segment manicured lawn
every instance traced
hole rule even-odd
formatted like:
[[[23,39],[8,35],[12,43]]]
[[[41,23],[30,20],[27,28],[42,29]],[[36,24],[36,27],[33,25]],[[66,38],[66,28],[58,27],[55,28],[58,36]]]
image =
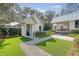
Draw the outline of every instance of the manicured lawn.
[[[49,53],[55,56],[64,56],[68,55],[68,53],[72,45],[72,42],[58,39],[50,39],[50,40],[43,42],[42,42],[36,45],[38,46]]]
[[[21,48],[20,47],[20,43],[30,40],[30,39],[22,37],[18,37],[14,38],[11,38],[5,39],[3,43],[0,47],[0,56],[24,56],[25,55]]]

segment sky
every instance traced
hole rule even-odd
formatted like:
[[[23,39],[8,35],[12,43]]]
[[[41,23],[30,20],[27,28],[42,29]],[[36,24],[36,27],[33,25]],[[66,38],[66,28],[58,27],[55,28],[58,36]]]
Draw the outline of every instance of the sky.
[[[47,10],[52,10],[57,12],[57,13],[61,11],[62,7],[65,7],[66,4],[62,3],[21,3],[23,4],[19,4],[23,7],[31,7],[33,9],[40,10],[38,11],[45,12]]]

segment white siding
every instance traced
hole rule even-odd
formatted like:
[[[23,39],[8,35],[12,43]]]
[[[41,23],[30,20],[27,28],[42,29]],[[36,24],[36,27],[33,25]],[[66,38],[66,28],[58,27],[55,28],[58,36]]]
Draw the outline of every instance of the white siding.
[[[70,27],[69,25],[70,29],[71,30],[75,29],[75,21],[70,21]]]

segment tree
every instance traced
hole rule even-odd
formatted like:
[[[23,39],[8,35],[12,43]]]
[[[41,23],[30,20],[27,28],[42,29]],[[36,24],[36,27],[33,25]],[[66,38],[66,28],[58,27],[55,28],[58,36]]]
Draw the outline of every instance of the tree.
[[[6,18],[7,19],[8,14],[7,16],[8,12],[11,7],[12,4],[2,3],[0,4],[0,17],[2,17],[3,19],[0,19],[0,22],[2,23],[1,20],[3,20],[4,23]],[[8,21],[8,20],[7,21]]]
[[[32,15],[37,11],[33,9],[32,9],[29,7],[24,7],[22,11],[23,19],[27,17],[28,15]]]
[[[68,14],[73,12],[79,9],[79,3],[68,3],[64,6],[66,7],[62,7],[61,15]]]
[[[49,10],[48,11],[47,10],[45,16],[46,16],[45,20],[46,22],[45,23],[45,27],[44,25],[45,30],[50,30],[51,28],[51,24],[50,23],[53,18],[55,15],[55,11]]]
[[[6,20],[6,24],[7,22],[10,22],[15,20],[16,21],[17,19],[16,18],[20,18],[16,16],[20,15],[20,10],[22,9],[19,6],[18,4],[13,4],[13,3],[2,3],[2,4],[0,4],[0,15],[1,15],[1,17],[3,17],[4,18],[3,21],[5,21]],[[17,15],[17,14],[19,14]],[[18,12],[18,13],[17,13]]]
[[[18,21],[22,20],[22,12],[20,11],[22,11],[21,7],[17,4],[13,3],[3,3],[1,4],[0,5],[0,16],[4,18],[2,19],[0,19],[0,23],[1,21],[0,25],[0,26],[4,27],[5,25],[6,24],[12,22],[20,22]],[[8,29],[9,28],[5,29],[8,35]],[[1,24],[2,22],[2,20],[4,24]]]

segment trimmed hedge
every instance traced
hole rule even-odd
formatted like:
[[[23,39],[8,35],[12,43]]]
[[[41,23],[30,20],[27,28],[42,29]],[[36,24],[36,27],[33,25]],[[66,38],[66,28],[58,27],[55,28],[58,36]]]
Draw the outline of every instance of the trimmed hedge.
[[[71,30],[71,33],[75,33],[79,34],[79,29],[77,30]]]
[[[56,31],[54,30],[49,30],[51,31],[47,31],[47,35],[51,35],[56,33]]]
[[[6,37],[7,36],[20,36],[21,34],[21,29],[13,28],[9,28],[8,32],[7,33],[7,28],[0,28],[0,37],[2,35]]]
[[[35,32],[34,36],[37,37],[41,38],[49,36],[45,33],[47,32],[37,31],[39,32]]]

